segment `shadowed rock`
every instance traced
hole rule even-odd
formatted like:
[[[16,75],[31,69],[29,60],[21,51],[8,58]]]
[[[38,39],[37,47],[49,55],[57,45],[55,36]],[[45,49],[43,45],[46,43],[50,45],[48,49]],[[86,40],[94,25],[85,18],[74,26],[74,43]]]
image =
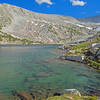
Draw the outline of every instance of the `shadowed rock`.
[[[34,100],[32,98],[28,93],[24,92],[17,91],[13,91],[13,95],[16,96],[17,96],[22,100]]]
[[[68,94],[81,96],[80,92],[76,89],[66,89],[62,91],[54,94],[54,96],[59,96],[64,94]]]

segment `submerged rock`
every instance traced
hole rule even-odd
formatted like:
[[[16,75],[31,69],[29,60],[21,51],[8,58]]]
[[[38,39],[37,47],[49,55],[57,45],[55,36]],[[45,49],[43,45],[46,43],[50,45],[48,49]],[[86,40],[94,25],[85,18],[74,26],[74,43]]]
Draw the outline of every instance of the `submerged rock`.
[[[8,97],[1,93],[0,94],[0,100],[8,100]]]
[[[98,88],[96,88],[92,86],[84,86],[85,90],[87,91],[87,95],[94,96],[95,95],[96,96],[100,96],[100,89]]]
[[[42,78],[47,77],[53,74],[50,72],[46,73],[48,72],[40,72],[32,75],[34,76],[32,77],[38,78]]]
[[[33,100],[33,99],[28,93],[24,92],[17,91],[13,91],[13,95],[19,97],[20,99],[21,100]]]
[[[83,73],[77,75],[80,76],[89,77],[89,73],[87,72]]]

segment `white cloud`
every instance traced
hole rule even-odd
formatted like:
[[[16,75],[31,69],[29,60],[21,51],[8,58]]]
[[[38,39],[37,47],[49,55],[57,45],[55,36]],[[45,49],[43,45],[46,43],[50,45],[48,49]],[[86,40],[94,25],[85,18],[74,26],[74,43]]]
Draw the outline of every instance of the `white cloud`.
[[[71,3],[72,1],[72,5],[75,6],[83,6],[87,3],[86,2],[78,0],[70,0]]]
[[[46,3],[50,5],[54,4],[50,1],[52,0],[34,0],[39,4]]]

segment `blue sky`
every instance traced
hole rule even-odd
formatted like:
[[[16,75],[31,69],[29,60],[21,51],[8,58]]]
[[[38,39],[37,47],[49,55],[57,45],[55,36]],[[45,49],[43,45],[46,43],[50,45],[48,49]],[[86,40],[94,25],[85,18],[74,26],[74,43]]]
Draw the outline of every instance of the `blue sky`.
[[[6,3],[18,6],[29,10],[41,13],[54,14],[62,15],[66,16],[81,17],[86,17],[91,16],[100,15],[100,0],[0,0],[0,3]]]

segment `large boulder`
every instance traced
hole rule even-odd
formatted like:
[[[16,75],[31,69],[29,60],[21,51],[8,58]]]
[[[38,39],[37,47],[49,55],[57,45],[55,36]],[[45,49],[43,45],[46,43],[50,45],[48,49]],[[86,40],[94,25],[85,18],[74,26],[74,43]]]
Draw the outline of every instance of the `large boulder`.
[[[92,48],[89,50],[92,54],[96,54],[99,55],[100,53],[100,49],[98,48]]]
[[[91,57],[89,57],[91,60],[95,60],[95,58],[96,58],[100,59],[100,48],[92,48],[89,50],[91,54]],[[93,59],[91,59],[91,58],[92,58]]]
[[[59,96],[65,94],[76,95],[81,96],[80,92],[76,89],[65,89],[62,91],[54,94],[54,96]]]
[[[99,48],[100,48],[100,43],[94,43],[92,44],[85,48],[88,49]]]
[[[66,55],[65,58],[65,60],[69,60],[79,62],[83,62],[84,60],[84,56],[78,56],[70,55]]]
[[[91,48],[100,48],[100,43],[95,43],[91,45]]]

